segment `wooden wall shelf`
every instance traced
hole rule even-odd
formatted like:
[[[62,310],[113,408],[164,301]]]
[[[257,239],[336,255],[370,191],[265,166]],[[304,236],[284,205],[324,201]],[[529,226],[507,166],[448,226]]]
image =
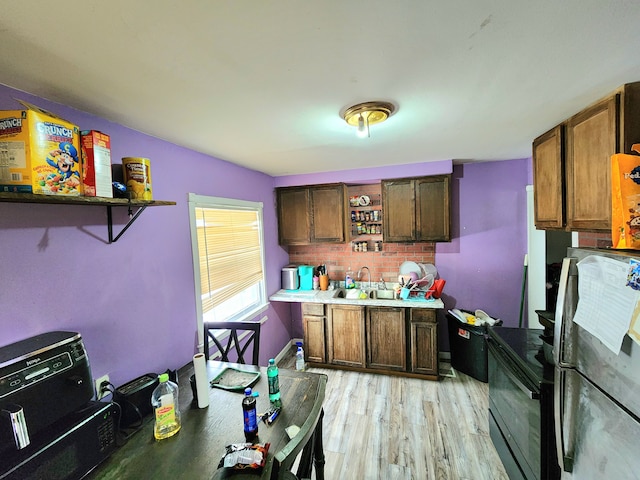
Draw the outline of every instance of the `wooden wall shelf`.
[[[149,200],[133,200],[121,198],[93,197],[75,196],[37,195],[25,193],[0,192],[0,202],[25,203],[72,205],[95,206],[102,206],[107,207],[109,244],[116,242],[129,227],[139,216],[147,206],[165,206],[176,205],[176,202],[171,201]],[[128,207],[130,220],[116,236],[113,235],[112,207]],[[136,213],[133,212],[132,208],[137,208]]]

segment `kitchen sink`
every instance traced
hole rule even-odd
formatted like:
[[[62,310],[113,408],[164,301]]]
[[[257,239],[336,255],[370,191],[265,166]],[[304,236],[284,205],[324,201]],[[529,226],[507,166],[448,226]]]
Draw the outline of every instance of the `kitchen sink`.
[[[365,292],[367,296],[365,298],[361,298],[360,295],[363,291],[359,288],[351,289],[344,289],[340,288],[342,289],[338,289],[334,295],[334,298],[342,298],[358,300],[363,300],[369,298],[369,293]]]
[[[370,292],[370,295],[372,299],[387,299],[391,300],[395,299],[394,292],[393,290],[374,290]]]
[[[387,299],[391,300],[395,299],[393,290],[362,290],[357,288],[355,289],[343,289],[341,288],[336,291],[333,298],[341,298],[357,300],[364,300]],[[361,294],[364,291],[366,295],[363,299]]]

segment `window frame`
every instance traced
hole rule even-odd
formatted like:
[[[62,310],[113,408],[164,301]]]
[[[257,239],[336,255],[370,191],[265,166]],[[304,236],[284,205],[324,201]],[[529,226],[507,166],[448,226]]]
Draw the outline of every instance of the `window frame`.
[[[194,276],[194,298],[196,302],[198,350],[203,351],[205,338],[201,287],[201,280],[197,229],[196,208],[205,208],[256,211],[259,223],[259,236],[262,267],[262,279],[259,291],[261,297],[257,305],[251,309],[243,312],[237,316],[232,318],[233,321],[249,321],[267,310],[269,304],[266,289],[266,272],[264,238],[263,203],[222,197],[207,196],[189,193],[188,200],[189,216]],[[222,322],[228,319],[215,319]],[[224,334],[224,330],[219,333]]]

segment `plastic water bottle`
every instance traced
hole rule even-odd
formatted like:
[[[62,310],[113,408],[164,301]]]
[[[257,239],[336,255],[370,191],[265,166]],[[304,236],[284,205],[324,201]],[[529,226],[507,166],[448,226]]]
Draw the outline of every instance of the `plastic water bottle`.
[[[168,373],[164,373],[159,376],[159,384],[152,393],[151,403],[154,408],[155,420],[154,431],[154,435],[157,440],[165,439],[177,433],[181,427],[180,411],[178,401],[178,386],[173,382],[169,381]]]
[[[295,363],[297,372],[298,371],[304,371],[305,369],[305,363],[303,347],[301,342],[297,342],[296,361]]]
[[[278,375],[279,371],[274,359],[269,359],[269,362],[267,370],[268,383],[269,391],[269,399],[272,406],[277,408],[281,408],[281,398],[279,386],[279,377]]]
[[[255,440],[258,434],[258,423],[256,409],[256,400],[252,393],[252,388],[245,388],[245,396],[242,401],[243,414],[244,418],[244,434],[247,442],[251,442]]]

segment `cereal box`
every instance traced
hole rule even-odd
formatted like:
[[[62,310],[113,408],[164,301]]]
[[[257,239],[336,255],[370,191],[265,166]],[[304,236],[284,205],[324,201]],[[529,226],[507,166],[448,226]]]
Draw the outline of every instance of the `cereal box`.
[[[11,192],[25,192],[37,194],[78,196],[82,194],[79,157],[80,137],[78,127],[71,123],[33,105],[20,101],[25,110],[0,111],[0,191]]]
[[[620,249],[631,249],[640,250],[640,156],[629,154],[613,154],[611,158],[612,217],[611,231],[613,248]],[[632,149],[635,153],[640,153],[640,144],[633,144]]]
[[[81,132],[82,170],[83,191],[85,196],[113,197],[110,145],[110,136],[95,130],[86,130]]]

